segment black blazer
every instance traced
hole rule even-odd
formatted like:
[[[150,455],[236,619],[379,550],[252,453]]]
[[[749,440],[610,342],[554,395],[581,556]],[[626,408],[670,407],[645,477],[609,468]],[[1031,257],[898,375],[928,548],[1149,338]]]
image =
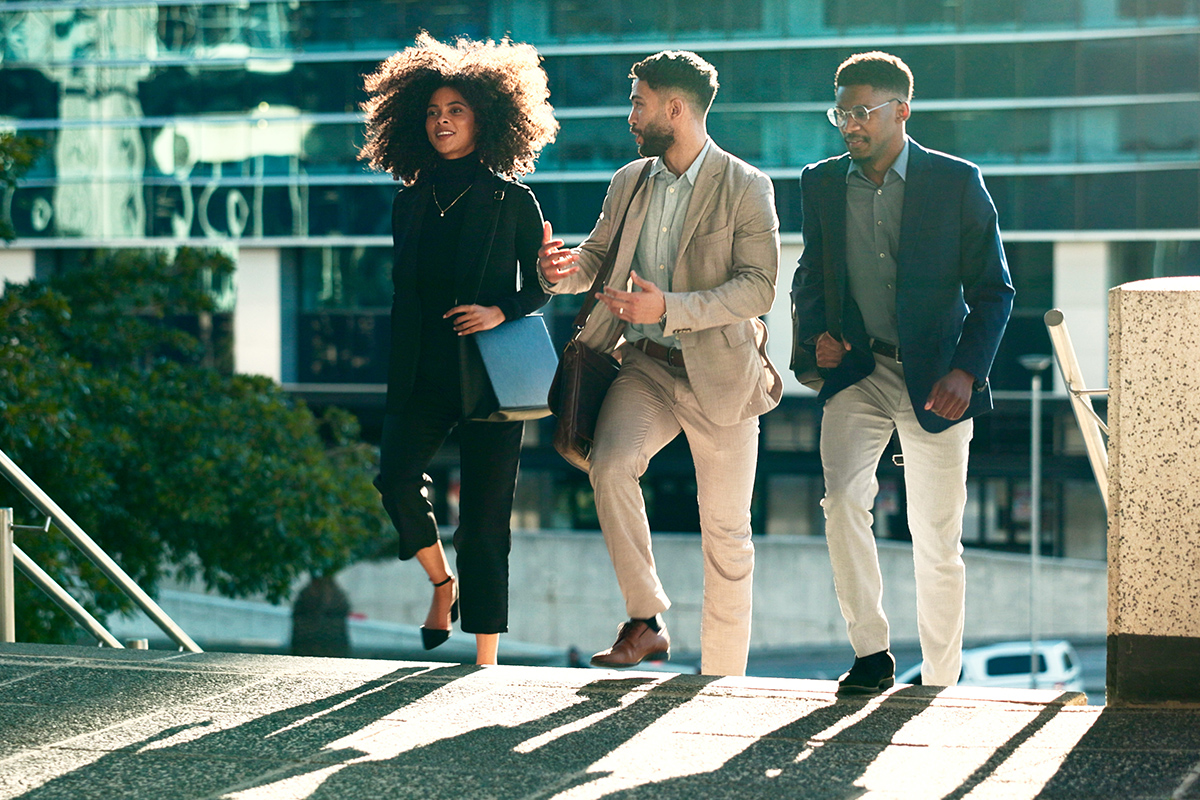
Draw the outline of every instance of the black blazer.
[[[916,416],[924,429],[935,433],[955,424],[923,408],[934,383],[956,367],[975,376],[979,385],[962,420],[992,409],[992,399],[986,381],[1009,317],[1014,294],[1000,238],[996,211],[977,167],[969,162],[923,148],[911,139],[897,262],[896,305],[905,381]],[[801,176],[804,249],[793,282],[796,346],[812,347],[811,342],[828,328],[827,316],[841,323],[843,339],[852,345],[839,366],[826,372],[819,399],[823,401],[874,371],[875,366],[861,314],[850,295],[846,261],[846,177],[851,159],[845,154],[806,167]],[[824,279],[827,260],[838,285],[832,295],[840,299],[840,307],[827,309]]]
[[[501,177],[480,166],[479,174],[465,198],[465,218],[458,242],[446,242],[445,253],[457,266],[456,296],[460,305],[472,303],[500,307],[507,320],[522,317],[542,307],[549,299],[538,283],[537,252],[542,240],[542,215],[535,197],[527,186]],[[393,204],[393,300],[391,316],[391,350],[389,359],[387,411],[396,412],[410,395],[421,346],[421,315],[425,313],[441,315],[448,309],[423,309],[416,288],[416,260],[413,256],[420,240],[422,221],[432,194],[431,184],[419,181],[398,191]],[[495,229],[493,243],[480,280],[481,258],[494,221]],[[474,295],[476,280],[479,284],[478,294]]]

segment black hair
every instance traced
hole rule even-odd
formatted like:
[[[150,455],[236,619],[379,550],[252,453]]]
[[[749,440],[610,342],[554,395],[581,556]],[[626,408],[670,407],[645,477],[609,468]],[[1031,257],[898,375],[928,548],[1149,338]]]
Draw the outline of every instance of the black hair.
[[[835,89],[843,86],[860,85],[867,85],[876,89],[894,92],[903,101],[910,102],[912,97],[913,77],[911,70],[899,57],[879,51],[873,51],[852,55],[839,66],[835,75]]]
[[[662,51],[634,64],[628,77],[642,81],[655,91],[667,87],[678,90],[691,97],[695,109],[702,115],[707,113],[719,87],[716,68],[698,55],[689,51]]]

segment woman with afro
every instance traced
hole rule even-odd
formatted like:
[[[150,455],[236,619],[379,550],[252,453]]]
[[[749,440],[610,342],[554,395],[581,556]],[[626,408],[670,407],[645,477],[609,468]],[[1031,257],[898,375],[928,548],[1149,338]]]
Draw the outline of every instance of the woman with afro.
[[[462,630],[476,635],[477,664],[496,664],[499,634],[507,630],[510,521],[524,423],[473,421],[465,417],[460,376],[460,339],[535,311],[548,301],[537,279],[538,250],[544,237],[541,210],[531,190],[515,179],[532,171],[539,152],[557,133],[545,75],[534,47],[502,41],[440,43],[422,32],[413,45],[389,58],[365,80],[366,141],[358,157],[404,182],[393,203],[394,289],[386,414],[382,433],[380,473],[376,481],[384,506],[399,534],[401,560],[416,558],[435,587],[433,601],[421,630],[425,650],[445,642],[461,606]],[[458,578],[451,574],[429,498],[431,480],[425,471],[442,443],[456,427],[460,446],[460,523],[454,537]]]

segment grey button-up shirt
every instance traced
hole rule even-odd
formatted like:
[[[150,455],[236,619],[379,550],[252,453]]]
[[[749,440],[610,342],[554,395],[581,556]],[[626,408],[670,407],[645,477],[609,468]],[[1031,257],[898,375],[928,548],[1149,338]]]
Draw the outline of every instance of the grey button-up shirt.
[[[897,259],[909,148],[908,141],[879,186],[865,176],[857,163],[852,162],[847,174],[847,222],[846,255],[850,291],[861,312],[868,335],[895,345],[899,344],[896,304]]]
[[[632,262],[632,268],[643,279],[653,283],[665,292],[671,291],[671,282],[689,202],[703,161],[711,148],[712,142],[710,138],[687,170],[678,177],[672,174],[660,156],[653,165],[647,180],[650,188],[649,204]],[[645,338],[669,347],[679,347],[678,337],[665,335],[660,324],[629,324],[624,335],[629,342]]]

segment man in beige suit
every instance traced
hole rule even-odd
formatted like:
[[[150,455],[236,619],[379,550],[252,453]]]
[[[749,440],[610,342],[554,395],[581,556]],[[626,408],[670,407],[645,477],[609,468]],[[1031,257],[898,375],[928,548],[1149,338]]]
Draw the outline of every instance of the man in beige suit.
[[[625,166],[613,177],[596,228],[578,248],[564,250],[547,225],[539,264],[544,288],[550,293],[577,293],[589,290],[625,209],[629,209],[612,275],[581,337],[594,348],[615,351],[622,367],[604,402],[598,422],[590,472],[600,522],[630,618],[620,626],[615,644],[591,658],[596,666],[630,667],[649,657],[669,657],[670,639],[661,615],[671,605],[656,573],[649,526],[639,482],[651,458],[683,430],[695,461],[705,571],[701,635],[702,673],[740,675],[745,672],[750,632],[753,559],[749,511],[757,459],[758,417],[780,402],[781,379],[765,353],[766,329],[758,317],[768,312],[774,299],[780,250],[772,184],[763,173],[718,148],[707,135],[706,116],[718,86],[716,70],[693,52],[661,52],[633,65],[630,124],[642,156],[652,158],[648,179],[633,196],[644,159]]]

